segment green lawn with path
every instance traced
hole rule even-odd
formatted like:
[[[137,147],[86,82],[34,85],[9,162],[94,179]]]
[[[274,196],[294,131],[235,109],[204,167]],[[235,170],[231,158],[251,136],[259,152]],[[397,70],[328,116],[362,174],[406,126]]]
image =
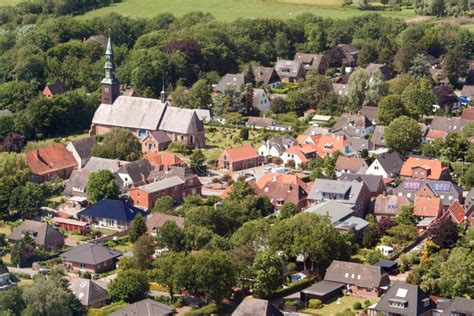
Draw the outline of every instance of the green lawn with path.
[[[354,302],[360,302],[363,307],[365,300],[370,299],[371,305],[377,303],[380,298],[366,298],[353,296],[344,296],[340,298],[339,305],[337,299],[329,304],[324,304],[322,308],[318,309],[313,309],[307,308],[300,312],[306,313],[312,315],[334,315],[338,312],[341,312],[348,308],[352,310]]]

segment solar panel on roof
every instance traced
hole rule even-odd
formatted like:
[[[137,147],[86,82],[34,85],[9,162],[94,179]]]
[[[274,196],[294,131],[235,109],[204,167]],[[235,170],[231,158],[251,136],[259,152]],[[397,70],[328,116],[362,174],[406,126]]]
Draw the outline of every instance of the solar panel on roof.
[[[449,191],[450,189],[451,184],[449,183],[437,183],[433,184],[433,189],[436,191]]]
[[[413,190],[418,190],[420,187],[421,183],[419,182],[404,182],[403,187],[404,189]]]

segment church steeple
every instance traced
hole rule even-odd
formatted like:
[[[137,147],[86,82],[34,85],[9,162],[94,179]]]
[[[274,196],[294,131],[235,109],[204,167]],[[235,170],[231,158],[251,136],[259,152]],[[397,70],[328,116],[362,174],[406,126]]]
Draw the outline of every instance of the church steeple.
[[[160,99],[163,104],[165,103],[167,98],[165,88],[164,81],[163,81],[161,94],[160,95]]]
[[[119,81],[115,78],[115,66],[113,56],[112,40],[109,34],[106,52],[105,53],[106,61],[104,66],[105,74],[105,78],[101,81],[102,87],[102,103],[107,104],[112,104],[119,95],[120,89],[120,85]]]

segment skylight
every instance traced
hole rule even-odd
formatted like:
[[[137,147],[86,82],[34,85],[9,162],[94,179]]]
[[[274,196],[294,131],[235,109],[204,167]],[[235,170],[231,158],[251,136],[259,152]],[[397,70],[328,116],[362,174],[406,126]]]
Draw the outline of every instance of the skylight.
[[[397,297],[406,298],[407,293],[408,291],[407,289],[399,288],[397,291],[396,295]]]

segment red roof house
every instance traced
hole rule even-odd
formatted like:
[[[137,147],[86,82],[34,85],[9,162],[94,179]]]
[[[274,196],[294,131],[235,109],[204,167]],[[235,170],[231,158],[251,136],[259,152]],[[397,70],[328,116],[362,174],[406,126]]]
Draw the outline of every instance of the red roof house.
[[[145,156],[145,158],[156,170],[160,171],[167,170],[174,166],[186,167],[186,163],[178,156],[174,154],[167,152],[148,152]]]
[[[42,182],[50,180],[56,177],[65,178],[69,178],[73,170],[78,164],[71,152],[69,152],[63,144],[58,144],[52,145],[32,150],[26,152],[26,163],[32,172],[34,182]]]
[[[255,148],[250,145],[244,145],[239,147],[233,148],[228,148],[223,151],[219,158],[218,163],[218,167],[222,169],[227,169],[231,171],[237,171],[245,169],[252,168],[258,166],[260,159],[256,148]]]
[[[414,215],[419,218],[437,218],[442,215],[443,207],[440,198],[422,197],[415,197],[414,206]]]
[[[433,180],[444,180],[451,181],[451,176],[448,167],[444,166],[441,161],[437,160],[426,159],[415,157],[410,157],[404,163],[401,170],[400,175],[403,179],[407,178],[417,180],[424,180],[428,179]]]
[[[43,92],[42,92],[45,97],[51,98],[57,95],[63,94],[68,91],[67,90],[63,83],[56,83],[49,85],[48,85],[44,88]]]
[[[468,221],[471,225],[474,224],[474,219],[472,216],[474,212],[474,208],[472,208],[465,210],[463,206],[457,201],[456,201],[448,208],[445,214],[445,216],[451,216],[452,220],[456,223],[458,224],[462,224],[466,221]]]

